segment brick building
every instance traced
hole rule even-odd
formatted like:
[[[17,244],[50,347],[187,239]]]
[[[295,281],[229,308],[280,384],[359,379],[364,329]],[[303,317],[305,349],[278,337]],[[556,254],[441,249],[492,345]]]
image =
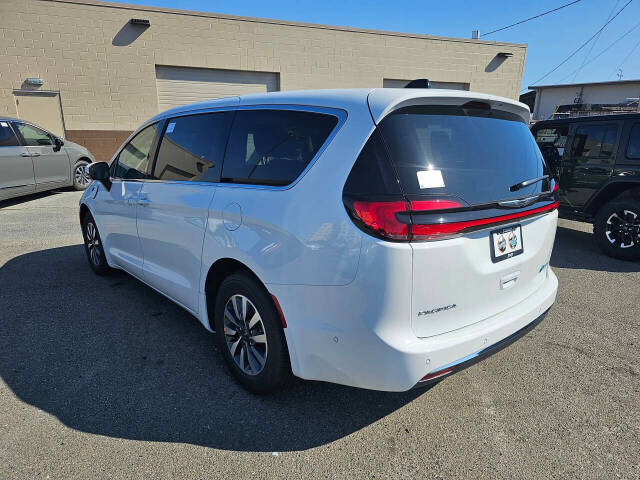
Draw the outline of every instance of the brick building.
[[[466,89],[517,98],[525,62],[526,45],[347,28],[81,0],[0,0],[0,114],[20,117],[40,124],[55,133],[87,146],[98,159],[107,159],[137,125],[166,108],[203,99],[265,91],[319,88],[403,86],[410,79],[429,78],[434,87]]]

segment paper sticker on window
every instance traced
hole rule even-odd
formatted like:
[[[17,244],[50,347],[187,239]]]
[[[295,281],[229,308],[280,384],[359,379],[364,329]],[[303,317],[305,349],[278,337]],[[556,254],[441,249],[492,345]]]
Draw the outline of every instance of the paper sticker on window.
[[[175,122],[170,122],[172,123],[169,123],[166,129],[166,133],[168,134],[173,132],[175,127]]]
[[[8,123],[4,122],[0,122],[0,126],[4,127],[8,127]]]
[[[435,188],[441,188],[446,186],[443,180],[442,174],[440,170],[426,170],[424,171],[417,171],[417,176],[419,184],[420,189]]]

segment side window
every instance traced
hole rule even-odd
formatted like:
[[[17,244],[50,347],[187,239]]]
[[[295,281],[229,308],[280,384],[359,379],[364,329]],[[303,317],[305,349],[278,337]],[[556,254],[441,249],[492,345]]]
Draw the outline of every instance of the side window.
[[[48,133],[34,126],[22,123],[16,122],[14,124],[17,128],[20,134],[23,138],[26,146],[45,146],[53,144],[51,137]]]
[[[376,128],[366,143],[355,162],[348,177],[343,190],[347,195],[364,195],[377,194],[382,195],[402,193],[395,174],[387,157],[386,148],[379,129]]]
[[[569,128],[568,126],[557,126],[559,127],[542,128],[536,131],[535,140],[547,161],[552,160],[556,161],[562,158],[566,145]]]
[[[593,163],[612,162],[613,158],[618,129],[617,125],[585,125],[576,128],[573,142],[572,155],[579,158],[582,163]]]
[[[630,133],[626,156],[631,159],[640,160],[640,123],[636,123],[632,128]]]
[[[8,122],[0,122],[0,147],[14,146],[18,146],[19,144],[18,140],[16,136],[10,126]]]
[[[227,182],[287,186],[300,175],[324,143],[339,121],[334,115],[302,111],[284,110],[268,110],[237,110],[225,157],[221,180]]]
[[[153,178],[163,180],[202,181],[218,182],[226,145],[233,116],[233,112],[221,112],[217,113],[200,114],[175,118],[169,120],[163,137],[161,141],[154,169]]]
[[[112,171],[113,178],[128,179],[146,179],[150,160],[153,154],[153,148],[158,132],[158,124],[152,124],[141,131],[123,148],[114,163],[115,166]]]

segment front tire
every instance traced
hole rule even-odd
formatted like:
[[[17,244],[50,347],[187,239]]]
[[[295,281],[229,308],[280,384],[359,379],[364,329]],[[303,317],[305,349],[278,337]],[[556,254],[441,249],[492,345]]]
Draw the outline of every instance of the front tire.
[[[640,259],[640,202],[629,197],[628,199],[615,200],[603,206],[597,213],[594,224],[594,234],[597,242],[602,251],[608,255],[623,260],[634,261]]]
[[[214,322],[218,344],[223,354],[228,367],[236,379],[247,389],[255,393],[263,393],[274,390],[284,385],[292,377],[287,346],[281,321],[271,298],[263,286],[247,274],[237,273],[229,276],[222,282],[216,297]]]
[[[84,191],[90,184],[92,182],[84,168],[89,164],[89,162],[84,160],[79,160],[75,165],[73,171],[73,186],[75,190],[80,191]]]
[[[93,271],[99,275],[107,275],[111,270],[107,263],[101,239],[95,221],[90,213],[85,213],[82,224],[82,231],[84,239],[85,251],[90,265]]]

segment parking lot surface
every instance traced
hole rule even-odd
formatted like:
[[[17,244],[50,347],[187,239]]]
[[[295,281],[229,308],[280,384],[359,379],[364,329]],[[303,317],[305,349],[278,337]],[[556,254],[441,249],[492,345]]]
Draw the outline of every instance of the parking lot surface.
[[[603,256],[594,244],[589,225],[561,220],[551,264],[561,282],[557,302],[545,320],[533,331],[500,353],[428,389],[396,394],[368,391],[315,382],[298,382],[285,392],[259,397],[245,392],[228,374],[212,338],[193,317],[124,272],[101,278],[91,272],[84,254],[77,213],[78,192],[60,191],[0,203],[0,478],[323,478],[638,478],[640,474],[640,263],[627,263]]]

